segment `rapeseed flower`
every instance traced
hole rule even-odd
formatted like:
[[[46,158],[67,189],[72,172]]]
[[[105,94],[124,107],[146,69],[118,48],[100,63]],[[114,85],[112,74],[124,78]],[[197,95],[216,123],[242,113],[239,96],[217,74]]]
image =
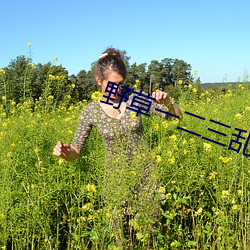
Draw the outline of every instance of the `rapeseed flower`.
[[[235,116],[235,118],[239,120],[242,119],[242,115],[239,113],[238,112]]]
[[[102,94],[100,91],[96,91],[91,94],[91,99],[94,101],[101,100],[103,95]]]
[[[243,191],[241,190],[237,190],[237,193],[240,197],[243,193]]]
[[[211,152],[212,147],[211,144],[207,143],[204,142],[203,145],[205,151],[210,152]]]
[[[167,193],[166,196],[166,198],[167,200],[172,198],[172,194],[171,193]]]
[[[187,140],[184,138],[182,142],[183,145],[186,145],[187,144]]]
[[[157,164],[161,163],[162,161],[162,159],[160,155],[156,155],[156,159],[155,160]]]
[[[5,70],[4,69],[0,69],[0,75],[5,75]]]
[[[189,142],[193,144],[194,142],[195,144],[195,139],[194,138],[190,138],[189,141]]]
[[[154,129],[156,131],[160,130],[159,129],[159,124],[155,124]]]
[[[198,91],[196,90],[198,89],[194,88],[193,87],[192,92],[196,93]]]
[[[169,160],[168,158],[168,161],[172,166],[175,162],[175,157],[173,155]]]
[[[130,113],[131,119],[132,121],[136,121],[138,117],[136,112],[132,111]]]
[[[223,190],[222,193],[222,197],[224,198],[230,195],[230,191],[228,190]]]
[[[166,191],[165,187],[162,187],[162,185],[159,189],[159,193],[165,194],[166,192]]]
[[[226,157],[220,156],[219,159],[222,160],[223,163],[227,163],[233,160],[232,159],[231,157]]]
[[[195,213],[194,215],[197,216],[201,215],[203,210],[203,208],[201,206]]]
[[[168,123],[165,119],[163,122],[162,120],[162,127],[166,129],[167,127],[168,129]]]
[[[84,211],[89,211],[93,209],[93,204],[91,203],[86,203],[82,208],[81,207],[82,211],[86,212]]]
[[[217,174],[217,172],[211,172],[208,178],[210,180],[215,178]]]
[[[177,139],[176,135],[171,135],[170,137],[169,135],[169,139],[173,141],[176,141]]]
[[[96,186],[92,184],[87,184],[86,187],[87,191],[94,193],[96,192]]]
[[[178,80],[178,84],[181,85],[182,85],[183,81],[182,80]]]

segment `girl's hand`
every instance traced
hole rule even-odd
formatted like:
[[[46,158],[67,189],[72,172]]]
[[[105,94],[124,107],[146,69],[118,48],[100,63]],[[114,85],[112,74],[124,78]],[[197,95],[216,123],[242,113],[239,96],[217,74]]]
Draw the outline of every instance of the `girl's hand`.
[[[171,102],[170,98],[168,94],[168,93],[160,91],[156,91],[158,92],[153,92],[152,95],[152,97],[156,99],[156,103],[163,104],[167,104]]]
[[[71,150],[70,145],[68,144],[66,144],[60,141],[58,141],[54,148],[53,153],[55,155],[62,158],[66,159],[69,154],[70,154]]]

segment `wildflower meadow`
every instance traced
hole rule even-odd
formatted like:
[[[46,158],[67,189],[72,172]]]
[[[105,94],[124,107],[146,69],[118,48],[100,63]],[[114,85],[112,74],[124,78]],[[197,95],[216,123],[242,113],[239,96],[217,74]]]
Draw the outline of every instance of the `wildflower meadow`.
[[[153,222],[139,214],[129,220],[129,232],[123,240],[129,249],[250,249],[250,144],[245,149],[245,156],[243,152],[250,130],[250,89],[248,81],[233,86],[229,84],[225,92],[218,93],[208,90],[198,91],[192,83],[182,89],[178,102],[183,114],[183,120],[175,119],[166,120],[157,116],[143,117],[145,136],[151,150],[150,157],[155,160],[156,168],[155,175],[159,176],[159,192],[163,198],[160,202],[160,217],[157,226],[148,227]],[[112,227],[112,222],[119,208],[109,210],[104,208],[102,200],[102,190],[105,184],[113,204],[125,193],[127,184],[138,175],[139,168],[146,156],[142,154],[137,156],[133,166],[128,170],[122,154],[114,162],[114,169],[118,174],[108,184],[103,182],[105,148],[102,139],[95,128],[92,129],[90,136],[79,158],[74,162],[67,162],[53,155],[53,147],[58,140],[71,142],[75,132],[80,114],[88,101],[70,103],[70,93],[58,104],[49,91],[50,86],[46,84],[48,93],[35,100],[28,98],[19,103],[10,99],[3,89],[0,108],[0,147],[1,157],[0,180],[0,249],[122,249],[116,246],[117,234],[123,230],[122,225],[115,231]],[[236,140],[236,128],[248,131],[241,134],[240,143],[234,143],[230,146],[236,150],[241,146],[238,152],[229,148],[230,140]],[[225,127],[210,121],[212,119],[231,127]],[[206,119],[202,120],[194,116],[188,115],[186,111]],[[182,130],[177,127],[196,132],[199,136]],[[220,145],[205,139],[203,137],[219,142],[227,146]],[[213,132],[207,128],[219,131],[227,136]],[[0,76],[4,79],[4,70],[0,70]],[[93,93],[92,98],[98,98],[98,93]],[[52,80],[53,76],[49,76],[48,82]]]

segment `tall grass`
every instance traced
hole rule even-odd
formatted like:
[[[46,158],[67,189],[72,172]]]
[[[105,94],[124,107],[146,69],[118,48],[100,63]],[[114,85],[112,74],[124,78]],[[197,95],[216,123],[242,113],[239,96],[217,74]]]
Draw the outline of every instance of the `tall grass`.
[[[70,142],[73,137],[79,116],[86,103],[68,106],[62,104],[56,109],[53,98],[46,100],[46,109],[41,100],[34,103],[28,100],[18,106],[10,100],[8,108],[9,115],[6,114],[5,108],[1,105],[0,146],[1,157],[0,180],[0,248],[5,249],[120,249],[116,246],[118,233],[123,237],[123,224],[114,227],[115,218],[121,213],[114,210],[117,200],[126,195],[124,191],[132,184],[137,173],[139,164],[144,164],[144,158],[150,156],[141,154],[132,165],[126,165],[122,154],[113,165],[114,170],[120,171],[121,176],[114,175],[108,183],[104,183],[105,152],[102,140],[96,129],[92,130],[90,137],[78,160],[74,162],[66,162],[52,155],[52,150],[57,140]],[[239,84],[236,89],[229,89],[224,95],[214,96],[209,90],[200,95],[195,92],[183,93],[179,103],[184,115],[183,121],[173,120],[164,120],[157,116],[143,117],[146,138],[151,150],[150,157],[154,158],[157,167],[155,174],[160,176],[158,192],[166,198],[161,203],[161,216],[159,224],[154,228],[148,226],[155,223],[145,216],[131,217],[129,234],[125,240],[136,249],[249,249],[250,241],[249,199],[250,195],[250,158],[241,154],[246,140],[240,139],[242,146],[239,153],[228,149],[230,141],[236,138],[231,133],[237,133],[236,128],[248,130],[243,136],[247,138],[249,133],[250,115],[250,90],[248,84]],[[223,147],[177,128],[178,126],[200,134],[203,136],[227,145]],[[107,209],[102,198],[104,185],[109,194],[109,198],[113,203],[112,209]],[[229,129],[208,120],[212,119],[231,126]],[[205,120],[198,119],[183,112],[187,111],[205,118]],[[228,135],[222,136],[208,130],[208,127]],[[144,229],[149,227],[152,233]],[[245,153],[250,154],[248,148]]]

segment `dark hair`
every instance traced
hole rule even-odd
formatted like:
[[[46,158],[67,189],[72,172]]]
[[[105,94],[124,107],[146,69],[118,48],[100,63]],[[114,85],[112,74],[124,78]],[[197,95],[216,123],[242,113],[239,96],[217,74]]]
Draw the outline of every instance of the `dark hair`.
[[[113,48],[108,48],[107,50],[103,52],[95,66],[95,75],[99,77],[100,77],[101,80],[103,80],[107,78],[109,72],[114,71],[120,74],[124,79],[125,80],[127,75],[127,71],[125,63],[121,52],[120,51]]]

